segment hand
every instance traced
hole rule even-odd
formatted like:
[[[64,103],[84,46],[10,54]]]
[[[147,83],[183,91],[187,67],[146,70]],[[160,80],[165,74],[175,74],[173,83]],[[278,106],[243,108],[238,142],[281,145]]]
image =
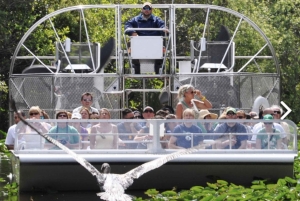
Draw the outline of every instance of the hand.
[[[202,94],[200,90],[194,90],[196,91],[196,95],[200,98],[204,98],[202,96]]]
[[[138,36],[138,35],[135,31],[134,34],[133,32],[131,36]]]

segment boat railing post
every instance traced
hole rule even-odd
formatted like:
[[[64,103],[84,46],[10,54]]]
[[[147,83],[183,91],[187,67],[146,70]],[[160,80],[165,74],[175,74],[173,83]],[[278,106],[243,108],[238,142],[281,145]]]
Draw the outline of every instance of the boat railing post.
[[[165,151],[162,147],[160,141],[160,137],[164,135],[164,122],[163,122],[160,120],[151,119],[150,121],[149,119],[149,135],[153,137],[151,142],[147,144],[148,151],[146,152],[151,153],[164,153]]]

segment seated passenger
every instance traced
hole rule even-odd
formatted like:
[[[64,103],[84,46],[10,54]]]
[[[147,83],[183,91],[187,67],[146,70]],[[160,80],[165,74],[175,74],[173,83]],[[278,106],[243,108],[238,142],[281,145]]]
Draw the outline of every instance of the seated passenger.
[[[18,141],[22,141],[23,145],[22,146],[24,147],[18,147],[18,149],[42,149],[44,145],[45,141],[45,139],[38,134],[37,133],[37,132],[21,122],[19,122],[19,123],[16,127],[16,133],[18,136]],[[41,119],[41,113],[42,111],[39,106],[32,106],[29,110],[28,115],[29,113],[29,119],[32,120],[37,120]],[[48,133],[48,131],[51,127],[52,126],[48,123],[44,122],[34,122],[33,125],[37,129],[43,133]],[[20,136],[17,134],[29,134],[27,135],[20,135]],[[17,146],[20,146],[20,142],[19,145]]]
[[[104,121],[106,122],[101,122],[93,126],[92,125],[90,136],[90,148],[93,149],[115,149],[117,148],[118,138],[118,131],[117,126],[109,122]],[[111,115],[107,108],[101,108],[100,111],[99,119],[105,120],[106,119],[111,119]]]
[[[217,123],[210,122],[206,122],[204,121],[203,123],[199,123],[198,125],[205,134],[204,135],[204,139],[213,139],[213,136],[208,134],[209,133],[213,133],[214,131],[215,126],[216,128]],[[218,117],[218,115],[214,113],[210,113],[208,110],[204,109],[203,109],[199,111],[199,119],[204,119],[202,120],[209,119],[207,120],[213,119],[217,119]]]
[[[196,146],[202,146],[203,144],[203,136],[198,134],[202,133],[202,132],[201,128],[195,125],[194,126],[194,122],[186,121],[182,124],[180,124],[175,127],[174,132],[175,133],[181,134],[182,135],[177,135],[171,136],[170,140],[168,145],[169,149],[175,149],[190,148]],[[182,115],[184,120],[191,119],[195,119],[194,109],[189,108],[184,110]]]
[[[85,150],[89,144],[88,142],[88,145],[85,143],[83,142],[87,142],[89,141],[89,135],[88,135],[89,133],[87,129],[82,126],[80,122],[72,122],[72,126],[79,132],[82,144],[81,148]],[[80,113],[74,113],[71,115],[71,119],[81,119],[82,117]],[[69,118],[69,115],[68,116]]]
[[[117,125],[118,131],[120,135],[119,136],[120,139],[119,146],[120,149],[134,149],[137,147],[137,143],[132,143],[129,141],[133,141],[134,135],[142,128],[140,124],[137,122],[122,122]],[[134,119],[134,114],[131,109],[127,109],[127,108],[122,110],[122,118],[125,119]],[[128,134],[126,135],[121,135],[123,134]],[[128,141],[128,143],[125,142]]]
[[[138,149],[147,149],[147,142],[142,142],[144,141],[148,141],[153,139],[153,136],[149,135],[150,128],[149,127],[150,124],[148,122],[145,126],[144,125],[135,137],[134,136],[134,141],[137,141],[141,143],[138,143],[137,148]],[[156,116],[151,119],[165,119],[161,116],[157,115]]]
[[[61,110],[56,115],[56,120],[61,120],[57,122],[57,125],[52,127],[49,131],[49,136],[58,141],[70,149],[79,149],[79,134],[77,130],[77,129],[72,126],[68,125],[67,121],[68,117],[67,111]],[[61,149],[49,141],[48,140],[46,144],[45,145],[46,148],[51,149]],[[62,120],[66,120],[65,121],[61,121]]]
[[[274,128],[273,127],[273,123],[271,122],[264,122],[264,128],[263,128],[257,133],[264,133],[267,135],[257,135],[256,140],[256,149],[281,149],[282,147],[282,138],[279,136],[281,135],[273,135],[273,133],[280,133],[280,131]],[[273,116],[269,114],[268,114],[262,117],[265,120],[273,120]]]
[[[214,136],[215,141],[215,145],[217,149],[230,149],[231,146],[231,149],[244,149],[246,148],[248,136],[246,135],[230,135],[228,134],[237,133],[247,133],[245,126],[239,123],[233,122],[225,122],[227,123],[222,123],[217,126],[214,131],[214,133],[222,134],[218,136]],[[226,119],[237,119],[236,110],[237,109],[231,108],[227,108],[226,113]]]

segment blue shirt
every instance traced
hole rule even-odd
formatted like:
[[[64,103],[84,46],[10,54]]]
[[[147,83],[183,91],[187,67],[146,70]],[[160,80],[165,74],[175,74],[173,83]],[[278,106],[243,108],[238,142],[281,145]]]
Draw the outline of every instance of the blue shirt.
[[[247,133],[245,126],[239,123],[235,123],[235,125],[231,127],[226,123],[222,123],[215,128],[214,133],[220,133],[221,135],[217,136],[214,136],[214,139],[217,139],[223,136],[222,135],[223,134],[228,133]],[[237,143],[236,141],[236,143],[233,147],[232,145],[232,149],[237,149],[241,146],[241,142],[248,139],[248,136],[246,135],[235,135]],[[229,145],[224,148],[225,149],[229,149]]]
[[[157,17],[152,14],[148,19],[143,18],[143,15],[141,14],[137,16],[136,16],[125,23],[125,30],[128,28],[165,28],[165,24],[163,20],[161,18]],[[127,31],[126,34],[130,36],[135,32],[140,36],[163,36],[165,32],[161,31]]]
[[[180,133],[185,135],[179,135],[173,136],[177,138],[176,143],[176,145],[182,147],[187,148],[191,148],[191,145],[193,139],[193,146],[195,146],[199,145],[200,142],[203,142],[203,136],[201,135],[196,135],[203,132],[202,131],[201,128],[195,125],[190,126],[192,127],[187,127],[183,124],[179,124],[181,125],[177,125],[174,130],[174,133]]]

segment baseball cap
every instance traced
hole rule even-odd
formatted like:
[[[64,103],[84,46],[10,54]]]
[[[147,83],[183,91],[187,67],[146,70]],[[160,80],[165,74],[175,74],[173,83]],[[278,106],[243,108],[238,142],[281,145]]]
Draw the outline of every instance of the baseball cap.
[[[71,117],[71,119],[82,119],[82,117],[80,113],[73,113]]]
[[[274,119],[272,115],[268,114],[267,114],[263,116],[263,119],[266,120],[273,120]]]
[[[143,7],[148,6],[151,8],[152,8],[152,4],[149,2],[145,2],[143,5]]]
[[[154,113],[154,109],[152,107],[148,106],[147,106],[143,109],[143,113],[144,112],[148,109],[153,111]]]
[[[232,113],[236,114],[236,109],[231,107],[226,110],[226,114],[229,112],[234,112]]]

